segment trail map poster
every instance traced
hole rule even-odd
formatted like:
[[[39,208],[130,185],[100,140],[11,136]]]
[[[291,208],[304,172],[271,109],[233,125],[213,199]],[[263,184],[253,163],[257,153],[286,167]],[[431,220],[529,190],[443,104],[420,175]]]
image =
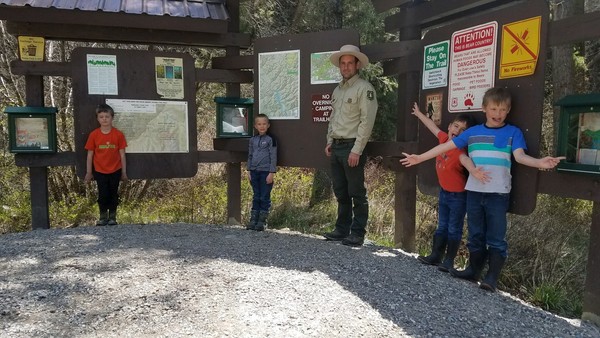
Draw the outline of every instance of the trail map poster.
[[[128,145],[126,152],[131,153],[184,153],[189,152],[188,115],[188,107],[186,101],[165,101],[114,99],[107,99],[106,103],[115,110],[114,126],[125,134]]]
[[[300,119],[300,50],[292,50],[277,52],[259,53],[258,57],[259,87],[258,91],[259,99],[259,112],[268,115],[270,119]]]

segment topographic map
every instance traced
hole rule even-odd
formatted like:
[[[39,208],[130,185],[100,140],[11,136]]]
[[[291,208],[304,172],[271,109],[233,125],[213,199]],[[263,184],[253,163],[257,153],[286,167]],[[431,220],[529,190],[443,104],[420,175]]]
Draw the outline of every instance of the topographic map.
[[[118,99],[107,99],[106,103],[113,107],[115,114],[113,125],[124,133],[128,144],[126,151],[130,153],[176,153],[189,152],[189,146],[187,102],[181,101],[124,100]]]
[[[299,67],[300,55],[300,50],[278,52],[259,53],[259,112],[268,115],[270,119],[299,119],[300,71]]]
[[[336,52],[332,51],[331,52],[313,53],[311,55],[311,84],[316,84],[337,83],[341,81],[342,77],[338,68],[332,64],[330,60],[330,56]]]

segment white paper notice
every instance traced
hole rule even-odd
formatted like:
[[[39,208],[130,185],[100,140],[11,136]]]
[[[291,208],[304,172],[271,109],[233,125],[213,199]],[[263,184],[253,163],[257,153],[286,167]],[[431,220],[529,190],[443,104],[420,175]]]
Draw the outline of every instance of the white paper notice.
[[[88,92],[89,95],[118,95],[117,70],[117,64],[116,55],[102,55],[88,54],[87,57]]]
[[[495,21],[455,32],[452,36],[450,66],[450,79],[448,99],[448,109],[450,113],[482,110],[482,97],[486,90],[494,86],[496,59],[497,31],[498,23]]]

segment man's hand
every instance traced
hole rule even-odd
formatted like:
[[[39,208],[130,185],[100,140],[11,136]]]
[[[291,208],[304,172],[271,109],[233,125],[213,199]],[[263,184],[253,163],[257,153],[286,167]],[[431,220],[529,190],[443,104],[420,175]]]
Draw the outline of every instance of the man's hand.
[[[351,167],[356,167],[359,163],[360,157],[361,156],[355,153],[351,152],[350,153],[348,159],[348,165]]]
[[[325,151],[326,156],[329,157],[331,156],[331,144],[327,144],[324,151]]]

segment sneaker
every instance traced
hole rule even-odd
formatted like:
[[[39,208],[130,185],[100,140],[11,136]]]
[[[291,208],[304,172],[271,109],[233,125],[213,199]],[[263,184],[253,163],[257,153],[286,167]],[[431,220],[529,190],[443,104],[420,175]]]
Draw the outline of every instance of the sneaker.
[[[334,230],[334,231],[327,233],[323,234],[323,236],[327,239],[325,240],[334,241],[341,241],[347,237],[348,237],[348,234],[342,232],[337,229]]]
[[[117,225],[119,224],[115,221],[117,220],[111,220],[113,219],[109,220],[108,221],[106,224],[106,225],[111,226]]]
[[[364,242],[364,237],[353,234],[350,234],[347,238],[343,239],[342,242],[343,245],[352,246],[362,246]]]
[[[107,222],[109,222],[105,219],[99,219],[96,223],[95,225],[98,226],[103,226],[107,225]]]

